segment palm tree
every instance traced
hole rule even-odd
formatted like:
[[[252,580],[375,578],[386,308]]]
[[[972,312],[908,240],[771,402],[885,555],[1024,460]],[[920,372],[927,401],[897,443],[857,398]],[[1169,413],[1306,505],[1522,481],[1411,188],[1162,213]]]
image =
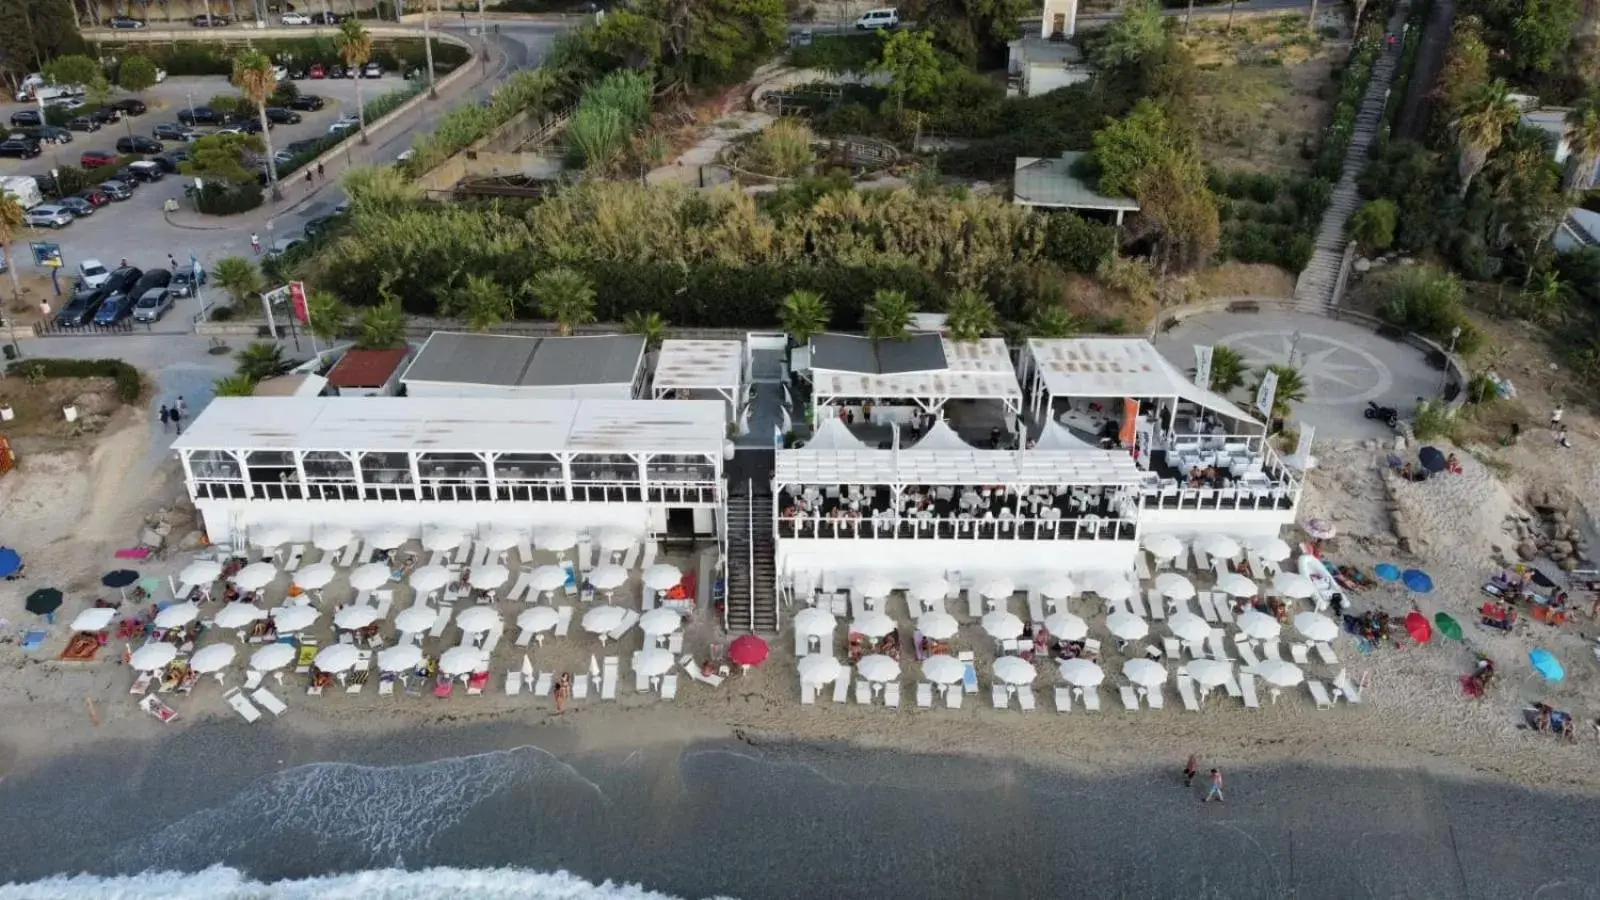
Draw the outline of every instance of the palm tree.
[[[286,367],[282,349],[277,343],[269,341],[256,341],[236,351],[236,374],[254,382],[281,374]]]
[[[540,273],[524,284],[524,292],[532,299],[539,314],[556,322],[559,335],[571,335],[575,326],[595,321],[595,293],[590,281],[577,271],[563,267],[557,267]]]
[[[867,303],[863,311],[863,322],[868,337],[877,340],[902,340],[906,339],[916,311],[915,305],[903,291],[887,289],[875,290],[872,300]]]
[[[359,20],[353,17],[344,20],[339,26],[339,31],[334,38],[335,49],[347,67],[362,67],[370,60],[372,52],[372,39]],[[356,92],[356,101],[361,142],[365,144],[369,142],[362,93],[362,79],[357,78],[355,82]]]
[[[232,78],[232,82],[239,88],[246,99],[256,107],[262,138],[265,144],[266,164],[271,197],[275,201],[283,199],[279,187],[270,131],[265,109],[277,86],[274,63],[264,54],[255,50],[248,50],[235,57]]]
[[[623,320],[623,328],[628,333],[637,334],[645,337],[647,349],[654,349],[660,346],[664,336],[667,323],[659,313],[634,310],[628,313]]]
[[[485,332],[514,316],[514,305],[512,295],[493,277],[482,275],[468,275],[464,284],[450,291],[445,298],[444,311],[451,315],[465,317],[470,330]]]
[[[361,314],[359,326],[359,335],[356,346],[363,349],[385,349],[395,347],[404,341],[406,325],[406,318],[397,298],[390,297],[384,303],[368,308]]]
[[[1209,389],[1214,392],[1225,396],[1236,390],[1244,384],[1248,370],[1240,353],[1225,345],[1213,345]]]
[[[1588,189],[1593,182],[1597,163],[1600,159],[1600,92],[1592,92],[1578,101],[1565,120],[1566,127],[1565,138],[1570,152],[1563,173],[1563,189],[1570,193],[1578,193]]]
[[[218,397],[247,397],[253,395],[257,382],[245,374],[237,373],[217,379],[214,383],[213,390],[214,395]]]
[[[251,260],[242,257],[235,256],[221,259],[214,269],[216,283],[229,294],[235,307],[242,308],[245,303],[260,293],[264,286],[261,274],[256,266]]]
[[[318,291],[311,294],[307,299],[308,317],[307,328],[315,336],[331,342],[344,336],[349,327],[351,311],[338,297],[328,292]]]
[[[1081,326],[1074,316],[1063,307],[1053,305],[1040,308],[1036,312],[1028,326],[1028,330],[1031,336],[1044,339],[1064,339],[1077,334]]]
[[[1509,88],[1503,80],[1497,79],[1476,89],[1463,105],[1462,112],[1455,125],[1459,147],[1459,175],[1461,182],[1460,195],[1465,197],[1473,178],[1487,162],[1488,158],[1501,143],[1505,130],[1515,125],[1520,119],[1520,112],[1509,96]]]
[[[1262,381],[1268,371],[1277,373],[1277,382],[1272,410],[1272,417],[1277,420],[1287,419],[1292,411],[1292,405],[1304,401],[1306,394],[1306,387],[1303,377],[1298,369],[1284,364],[1268,364],[1256,371],[1256,381],[1251,390],[1258,392]]]
[[[13,284],[14,298],[20,299],[21,291],[18,268],[13,252],[15,240],[26,224],[25,212],[18,198],[9,192],[0,189],[0,244],[4,249],[4,259]]]
[[[960,291],[947,301],[947,328],[952,338],[958,341],[976,341],[997,330],[997,316],[993,305],[985,298],[973,291]]]
[[[1569,285],[1561,280],[1555,271],[1546,270],[1533,280],[1519,295],[1519,301],[1526,315],[1535,320],[1542,321],[1557,317],[1574,293]]]
[[[831,318],[831,308],[820,293],[804,290],[796,290],[784,297],[779,308],[780,325],[796,346],[806,345],[815,336],[825,331]]]

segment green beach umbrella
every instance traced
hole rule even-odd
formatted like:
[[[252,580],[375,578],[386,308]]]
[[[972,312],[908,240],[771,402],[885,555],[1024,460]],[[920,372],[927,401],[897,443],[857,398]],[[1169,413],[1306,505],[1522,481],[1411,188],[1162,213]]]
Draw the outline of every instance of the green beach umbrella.
[[[1455,619],[1443,612],[1439,612],[1434,616],[1434,621],[1440,633],[1453,640],[1462,641],[1462,632],[1461,627]]]

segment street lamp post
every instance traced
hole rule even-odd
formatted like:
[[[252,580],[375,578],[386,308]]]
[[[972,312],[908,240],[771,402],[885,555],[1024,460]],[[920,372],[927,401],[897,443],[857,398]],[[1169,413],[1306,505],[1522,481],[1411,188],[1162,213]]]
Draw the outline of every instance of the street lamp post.
[[[1453,356],[1457,341],[1462,332],[1462,327],[1456,326],[1451,329],[1451,339],[1447,353],[1442,365],[1441,376],[1438,389],[1438,393],[1442,396],[1444,391],[1444,387],[1450,370],[1450,357]]]

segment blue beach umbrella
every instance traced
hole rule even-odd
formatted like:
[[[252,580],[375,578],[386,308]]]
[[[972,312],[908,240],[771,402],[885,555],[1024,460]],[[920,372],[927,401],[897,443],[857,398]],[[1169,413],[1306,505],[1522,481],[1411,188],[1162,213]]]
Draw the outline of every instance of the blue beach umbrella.
[[[1529,655],[1530,663],[1539,674],[1548,680],[1554,682],[1561,682],[1564,678],[1564,671],[1562,665],[1553,654],[1542,648],[1538,648],[1531,651]]]
[[[21,570],[23,563],[19,553],[14,549],[6,547],[0,547],[0,577],[8,577]]]
[[[1420,569],[1407,569],[1401,576],[1401,581],[1408,590],[1418,593],[1429,593],[1433,588],[1433,583],[1431,577]]]
[[[1397,566],[1391,563],[1380,563],[1375,568],[1375,574],[1381,581],[1390,582],[1398,581],[1401,576],[1401,571]]]

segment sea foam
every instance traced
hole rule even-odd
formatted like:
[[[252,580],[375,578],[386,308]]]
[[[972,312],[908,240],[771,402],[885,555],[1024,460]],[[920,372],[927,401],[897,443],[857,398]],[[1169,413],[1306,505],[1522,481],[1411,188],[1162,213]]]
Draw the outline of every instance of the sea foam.
[[[54,877],[33,883],[0,885],[0,900],[80,900],[89,896],[101,900],[324,900],[431,900],[452,895],[471,900],[674,900],[670,896],[629,884],[618,885],[607,881],[599,886],[564,871],[549,873],[517,868],[467,869],[437,867],[414,872],[388,869],[266,883],[253,880],[233,868],[214,866],[198,873],[152,872],[132,876],[104,877],[86,875]]]

